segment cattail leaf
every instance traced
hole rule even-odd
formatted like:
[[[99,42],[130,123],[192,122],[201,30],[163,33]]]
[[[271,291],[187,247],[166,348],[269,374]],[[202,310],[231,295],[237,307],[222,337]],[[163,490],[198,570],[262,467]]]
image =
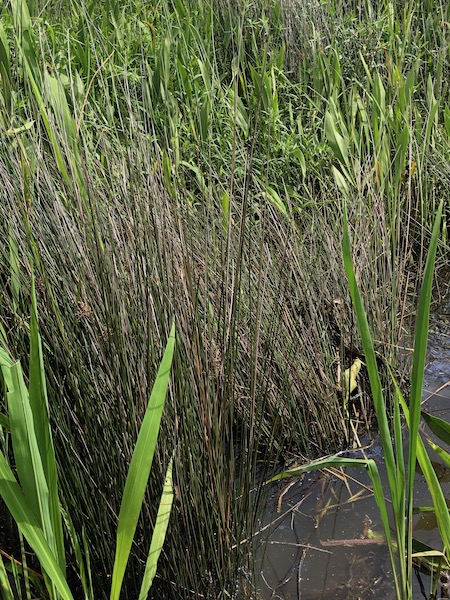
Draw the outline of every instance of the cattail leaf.
[[[164,542],[174,497],[172,475],[173,457],[172,455],[166,474],[165,482],[161,498],[157,515],[150,548],[148,556],[144,575],[139,596],[139,600],[144,600],[146,599],[156,573],[157,564]]]
[[[56,459],[53,445],[50,425],[47,392],[41,339],[38,328],[37,307],[35,288],[33,278],[31,295],[32,301],[32,306],[30,324],[30,356],[29,379],[29,401],[33,417],[34,431],[39,454],[41,458],[43,471],[48,492],[48,501],[49,519],[48,528],[52,533],[54,547],[52,546],[62,571],[66,570],[64,541],[59,501]]]
[[[65,577],[58,564],[49,545],[46,540],[43,531],[39,526],[36,519],[34,511],[30,509],[30,499],[23,493],[3,455],[0,451],[0,495],[5,503],[14,520],[27,541],[35,553],[42,567],[64,600],[74,600],[67,583]]]
[[[450,445],[450,424],[442,419],[434,416],[422,410],[421,413],[422,418],[423,418],[432,432],[441,440],[446,444]]]
[[[151,394],[147,409],[144,417],[130,464],[123,495],[119,516],[115,558],[110,599],[115,600],[119,599],[126,566],[129,556],[134,535],[145,494],[157,440],[169,380],[175,341],[175,325],[173,325]]]

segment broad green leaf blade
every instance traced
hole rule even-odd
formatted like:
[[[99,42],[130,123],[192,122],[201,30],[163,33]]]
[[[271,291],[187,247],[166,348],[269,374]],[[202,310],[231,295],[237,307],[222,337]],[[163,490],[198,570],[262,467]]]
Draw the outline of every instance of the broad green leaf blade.
[[[0,347],[0,364],[1,374],[3,378],[4,384],[7,390],[12,388],[13,384],[12,383],[11,372],[10,370],[13,363],[8,353],[4,349]],[[10,430],[10,421],[7,415],[0,413],[0,426],[4,427],[8,430]]]
[[[427,441],[430,446],[447,465],[450,466],[450,454],[442,448],[427,438]]]
[[[6,331],[2,324],[0,322],[0,343],[2,347],[2,348],[0,348],[0,353],[5,352],[5,350],[1,349],[7,347],[7,338]]]
[[[8,577],[3,561],[1,554],[0,555],[0,595],[3,600],[14,600],[13,593],[9,581]]]
[[[422,418],[423,418],[432,432],[441,440],[446,444],[450,445],[450,424],[442,419],[434,416],[422,410],[421,413]]]
[[[12,388],[7,394],[9,414],[14,455],[18,476],[29,508],[34,513],[36,521],[45,532],[47,541],[53,548],[53,535],[50,527],[49,502],[49,495],[35,434],[33,418],[27,390],[24,381],[20,363],[16,362],[10,369]]]
[[[413,492],[415,480],[415,469],[419,448],[422,455],[422,461],[426,461],[422,454],[426,454],[422,441],[418,433],[420,421],[422,393],[428,336],[432,284],[434,272],[435,259],[443,206],[442,200],[437,212],[431,238],[422,283],[416,320],[413,361],[411,380],[411,389],[409,401],[408,423],[409,431],[409,447],[407,481],[407,517],[409,534],[408,543],[408,555],[412,554],[412,526],[413,504]],[[441,503],[442,491],[432,468],[433,476],[428,483],[434,501]],[[440,515],[450,526],[447,510],[445,515]],[[429,469],[431,465],[429,458],[425,465],[425,469]],[[435,505],[439,524],[439,517],[438,512],[442,509]],[[450,528],[447,535],[450,542]],[[431,488],[437,486],[434,492]],[[440,525],[444,526],[443,520]],[[450,550],[450,545],[446,548]]]
[[[40,114],[49,138],[50,144],[54,153],[57,164],[61,174],[67,184],[70,184],[70,180],[57,137],[50,122],[44,100],[42,96],[41,89],[36,79],[40,77],[38,70],[34,68],[29,56],[20,43],[18,41],[18,48],[26,70],[30,85],[39,108]]]
[[[38,526],[36,518],[33,511],[29,507],[28,502],[25,496],[17,482],[3,454],[0,451],[0,495],[3,499],[14,520],[27,541],[35,553],[42,567],[64,600],[74,600],[65,578],[44,536],[42,529]]]
[[[228,190],[225,190],[222,195],[221,197],[222,217],[222,221],[224,230],[226,231],[228,227],[229,212],[230,202],[230,198]]]
[[[4,429],[10,430],[10,423],[8,418],[5,414],[1,413],[0,414],[0,426],[6,428]]]
[[[62,84],[57,78],[50,75],[46,72],[44,72],[44,78],[48,94],[48,101],[53,110],[54,114],[59,118],[59,126],[65,136],[67,145],[73,152],[78,159],[78,149],[75,143],[76,137],[76,127],[74,119],[69,108]]]
[[[428,336],[431,294],[436,252],[441,220],[443,205],[441,200],[437,213],[431,237],[422,283],[417,314],[414,345],[414,351],[409,408],[410,412],[410,446],[408,468],[408,482],[412,487],[414,475],[416,458],[417,433],[419,426],[424,374]]]
[[[285,216],[289,216],[285,205],[283,201],[279,195],[274,189],[269,186],[268,185],[265,192],[265,196],[269,202]]]
[[[0,347],[0,365],[2,373],[6,388],[8,390],[12,389],[13,387],[11,375],[11,368],[14,364],[6,350]]]
[[[429,570],[434,570],[437,574],[444,568],[448,568],[449,564],[448,559],[444,553],[432,548],[426,544],[414,538],[412,544],[413,550],[413,558],[421,558],[417,565],[421,571],[425,566],[424,572],[428,574]]]
[[[151,394],[148,406],[141,427],[131,461],[123,495],[119,516],[115,559],[112,580],[110,600],[119,600],[120,592],[127,563],[149,476],[155,448],[169,380],[174,349],[175,335],[175,326],[173,324],[164,354]]]
[[[157,563],[164,543],[174,496],[173,489],[172,475],[173,457],[172,455],[167,471],[165,481],[152,538],[151,544],[146,564],[145,572],[140,591],[139,600],[146,600],[154,578],[156,573]]]
[[[348,282],[349,288],[355,311],[365,357],[366,366],[368,373],[380,434],[386,465],[390,491],[394,502],[398,506],[397,471],[386,408],[379,373],[367,318],[359,291],[353,266],[346,210],[345,203],[343,213],[344,221],[343,244],[342,243],[343,260]]]
[[[64,541],[59,501],[56,461],[49,420],[49,411],[41,340],[38,327],[37,306],[34,282],[33,277],[31,294],[32,302],[30,325],[30,355],[29,378],[29,399],[33,417],[35,435],[48,491],[50,523],[43,529],[52,531],[54,542],[54,547],[52,546],[62,571],[66,569]]]
[[[367,459],[355,459],[347,458],[337,455],[332,455],[321,458],[293,468],[278,474],[270,479],[267,483],[274,482],[281,479],[298,476],[308,472],[331,467],[355,467],[366,468],[367,464]]]
[[[385,461],[390,493],[394,509],[397,543],[399,547],[404,546],[405,534],[404,513],[399,513],[400,507],[404,506],[404,487],[403,483],[404,473],[401,467],[396,463],[385,402],[369,326],[357,283],[352,260],[346,209],[344,204],[343,216],[344,226],[343,244],[342,248],[344,265],[347,277],[350,292],[356,315],[358,327],[361,337],[370,383]],[[397,562],[392,552],[392,544],[389,543],[390,556],[397,598],[406,597],[408,593],[408,580],[404,566],[404,561],[399,561],[400,575],[397,570]],[[387,518],[387,514],[381,487],[377,489],[374,481],[374,492],[380,511],[387,539],[390,540],[390,533]],[[397,421],[393,428],[398,430],[398,416]],[[401,455],[396,457],[401,460]],[[397,430],[396,437],[399,435]]]
[[[397,470],[397,477],[398,489],[403,490],[405,489],[405,483],[406,479],[405,474],[405,464],[403,446],[403,438],[401,421],[400,408],[396,393],[394,400],[394,436],[395,458]],[[405,515],[405,497],[404,493],[399,494],[397,499],[399,503],[398,506],[394,506],[394,512],[399,515]],[[399,520],[403,524],[401,534],[403,538],[405,535],[405,523],[403,518]]]
[[[11,72],[9,54],[10,56],[8,38],[1,22],[0,23],[0,76],[1,86],[3,90],[3,100],[6,111],[6,115],[10,118],[12,111],[12,105]]]
[[[333,165],[332,168],[333,173],[335,181],[338,187],[342,194],[347,195],[349,192],[349,187],[346,179],[340,170],[338,169]]]
[[[450,550],[450,516],[446,501],[437,476],[419,433],[416,432],[417,440],[416,444],[417,448],[417,459],[428,486],[435,510],[439,531],[445,548],[447,552]],[[410,411],[394,378],[394,384],[398,392],[400,401],[408,427],[410,426]]]
[[[400,410],[397,394],[396,392],[394,399],[394,442],[397,484],[399,492],[393,502],[393,510],[395,527],[397,543],[399,548],[406,549],[407,531],[405,515],[405,506],[406,500],[405,496],[406,482],[404,453],[403,448],[403,439]],[[400,560],[399,564],[401,581],[405,584],[407,579],[407,565],[404,560]]]
[[[388,514],[379,473],[375,462],[371,459],[367,461],[367,470],[372,482],[375,500],[379,509],[385,536],[388,544],[388,548],[390,556],[391,564],[393,567],[396,563],[396,558],[394,555],[394,547],[392,541]],[[401,598],[397,570],[393,568],[394,583],[397,591],[397,598]]]
[[[348,154],[348,140],[341,136],[338,130],[332,115],[327,111],[325,114],[324,129],[328,142],[335,156],[345,167],[349,168],[350,166]]]

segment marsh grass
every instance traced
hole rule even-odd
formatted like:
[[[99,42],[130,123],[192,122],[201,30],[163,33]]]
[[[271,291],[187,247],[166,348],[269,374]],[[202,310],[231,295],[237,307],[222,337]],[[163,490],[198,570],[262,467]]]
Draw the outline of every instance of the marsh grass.
[[[86,527],[95,587],[99,595],[114,566],[111,546],[129,460],[160,355],[175,314],[179,342],[174,355],[174,381],[132,559],[131,573],[143,573],[145,558],[140,545],[156,515],[157,498],[175,439],[174,473],[176,504],[154,591],[155,597],[205,595],[214,599],[233,592],[238,572],[251,552],[249,543],[263,498],[264,470],[293,453],[317,456],[347,444],[350,434],[337,376],[362,354],[340,256],[342,229],[340,196],[349,193],[348,211],[354,230],[355,269],[378,352],[394,363],[406,308],[412,248],[420,270],[424,227],[435,209],[428,193],[442,168],[431,176],[429,146],[448,164],[443,124],[433,98],[446,90],[422,87],[419,66],[410,76],[398,61],[398,80],[388,79],[385,49],[393,66],[386,12],[378,11],[374,45],[383,42],[373,65],[365,53],[353,63],[361,80],[351,81],[351,62],[334,41],[321,35],[312,43],[305,23],[299,52],[309,52],[296,71],[287,69],[293,49],[286,5],[269,2],[243,8],[234,3],[162,2],[152,7],[111,2],[105,7],[75,3],[56,3],[54,13],[17,1],[5,8],[0,40],[2,128],[11,133],[0,138],[1,230],[2,323],[13,355],[27,354],[29,334],[27,323],[32,256],[34,262],[43,341],[48,349],[48,389],[62,493],[66,502],[74,507],[74,528]],[[371,404],[368,381],[362,379],[356,402],[370,415]],[[139,576],[128,580],[126,595],[136,598]],[[361,18],[351,23],[359,35],[370,25]],[[330,18],[316,3],[314,7],[324,24]],[[346,26],[342,11],[333,16]]]

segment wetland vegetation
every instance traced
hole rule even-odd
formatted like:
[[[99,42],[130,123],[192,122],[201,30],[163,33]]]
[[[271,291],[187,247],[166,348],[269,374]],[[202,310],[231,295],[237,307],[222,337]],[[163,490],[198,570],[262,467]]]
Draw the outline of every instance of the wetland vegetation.
[[[398,479],[405,477],[404,491],[393,498],[397,512],[395,543],[407,550],[394,584],[400,597],[408,598],[413,544],[402,514],[412,515],[410,474],[422,447],[413,448],[405,476],[398,448],[400,395],[414,398],[412,439],[417,440],[419,396],[432,283],[439,296],[448,267],[448,187],[450,176],[449,5],[436,1],[306,0],[173,0],[82,2],[67,0],[6,0],[0,9],[0,338],[4,365],[26,363],[37,343],[37,311],[42,352],[59,495],[52,508],[63,516],[61,567],[74,598],[108,597],[114,565],[116,533],[130,462],[173,322],[176,338],[170,381],[152,468],[120,597],[138,598],[167,470],[173,456],[173,506],[151,594],[153,598],[236,598],[251,590],[251,559],[267,487],[263,483],[292,459],[307,463],[351,446],[357,433],[379,426],[392,469],[391,494]],[[22,597],[58,596],[48,572],[43,582],[39,565],[8,515],[2,525],[0,581],[14,581]],[[24,488],[10,426],[6,393],[1,397],[0,448]],[[404,344],[419,314],[413,377]],[[23,387],[31,390],[33,368],[25,369]],[[449,519],[436,487],[441,521]],[[350,367],[359,365],[359,377],[352,382]],[[442,531],[446,559],[449,528]],[[250,587],[239,585],[245,569]],[[398,441],[393,457],[390,436]],[[417,312],[422,279],[426,283]]]

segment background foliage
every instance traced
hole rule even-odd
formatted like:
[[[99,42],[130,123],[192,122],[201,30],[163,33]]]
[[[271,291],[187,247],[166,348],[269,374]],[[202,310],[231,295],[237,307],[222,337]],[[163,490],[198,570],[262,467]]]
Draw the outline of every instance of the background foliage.
[[[260,0],[256,2],[179,0],[83,2],[9,0],[0,11],[0,256],[0,323],[15,357],[28,353],[31,259],[35,266],[51,415],[64,504],[73,508],[75,526],[85,524],[97,590],[101,590],[112,570],[114,533],[129,460],[173,316],[178,334],[171,388],[150,492],[139,530],[142,541],[154,520],[165,469],[175,441],[174,476],[177,497],[153,596],[218,598],[234,594],[237,574],[245,566],[263,492],[255,483],[268,465],[300,453],[312,457],[348,444],[348,424],[339,387],[339,374],[362,355],[341,260],[342,196],[346,195],[356,274],[377,351],[397,367],[398,346],[408,320],[430,228],[440,199],[445,198],[450,173],[448,64],[449,6],[429,1],[407,2]],[[362,380],[351,416],[366,424],[372,420],[368,380]],[[438,268],[445,268],[447,232],[445,209],[438,253]],[[146,543],[133,545],[135,573],[144,571]],[[137,578],[128,582],[128,597],[136,597]]]

